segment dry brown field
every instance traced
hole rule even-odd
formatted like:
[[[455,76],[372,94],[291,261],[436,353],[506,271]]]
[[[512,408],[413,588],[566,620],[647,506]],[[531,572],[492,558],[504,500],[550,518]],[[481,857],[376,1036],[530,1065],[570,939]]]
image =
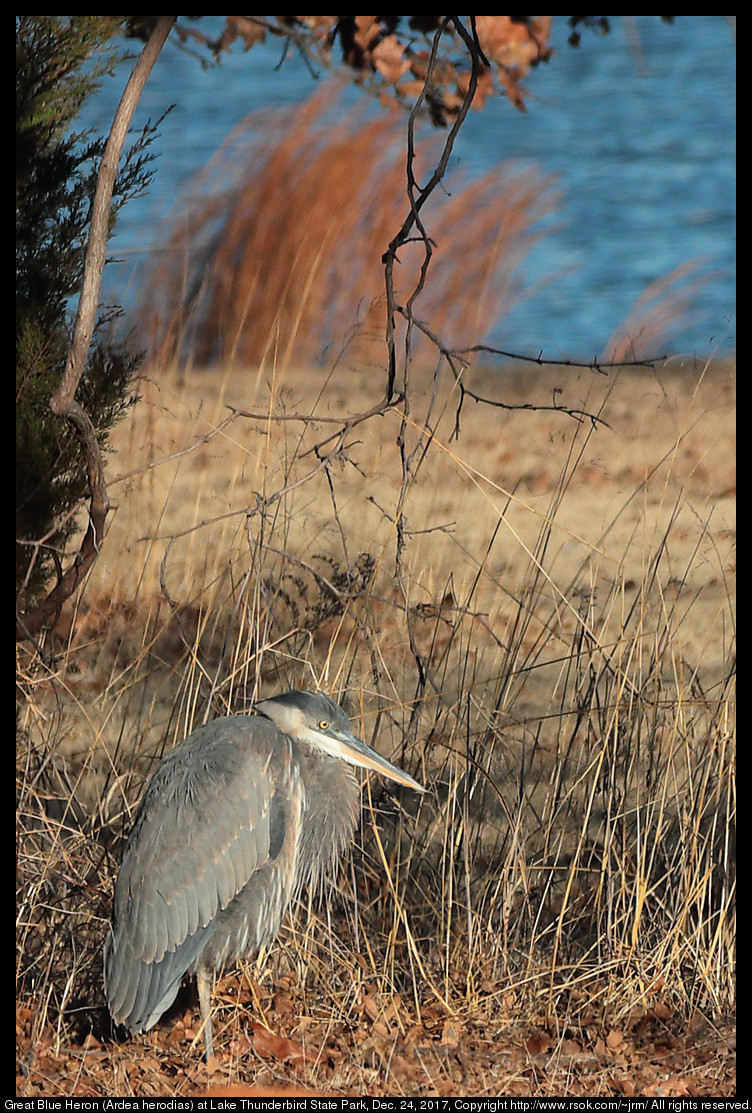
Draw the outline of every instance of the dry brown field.
[[[383,369],[299,369],[278,358],[260,369],[152,370],[139,386],[140,399],[114,433],[107,467],[114,506],[103,550],[80,600],[58,622],[47,670],[28,673],[20,721],[21,901],[18,1095],[196,1095],[225,1087],[295,1086],[308,1093],[431,1096],[718,1096],[733,1093],[735,504],[734,364],[690,361],[608,371],[522,364],[503,371],[469,367],[462,383],[497,406],[462,397],[447,369],[413,371],[405,399],[382,413],[354,423],[384,397]],[[329,902],[299,910],[266,961],[227,976],[219,987],[218,1059],[210,1073],[198,1062],[191,998],[146,1037],[116,1040],[109,1031],[98,978],[120,836],[157,757],[201,722],[284,688],[318,686],[343,699],[363,736],[429,786],[425,801],[372,782],[357,846]]]

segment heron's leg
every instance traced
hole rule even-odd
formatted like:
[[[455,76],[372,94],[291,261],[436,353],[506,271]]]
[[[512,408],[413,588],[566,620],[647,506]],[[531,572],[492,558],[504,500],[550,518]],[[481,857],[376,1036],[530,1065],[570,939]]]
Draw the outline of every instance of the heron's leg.
[[[199,966],[196,976],[203,1030],[205,1049],[204,1059],[207,1063],[214,1053],[211,1013],[211,991],[213,978],[211,972]]]

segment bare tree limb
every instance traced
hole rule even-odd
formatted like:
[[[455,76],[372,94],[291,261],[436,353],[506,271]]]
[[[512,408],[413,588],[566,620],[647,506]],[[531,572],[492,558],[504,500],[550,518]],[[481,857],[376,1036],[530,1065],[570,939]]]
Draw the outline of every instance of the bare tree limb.
[[[42,627],[55,618],[64,602],[72,595],[97,557],[102,542],[106,517],[110,507],[101,452],[91,418],[75,397],[87,361],[95,326],[106,253],[112,197],[119,163],[131,120],[153,66],[178,16],[161,16],[158,21],[128,80],[113,121],[99,168],[85,259],[83,285],[79,300],[73,338],[60,384],[50,401],[51,412],[67,419],[74,428],[86,468],[90,494],[89,525],[74,561],[47,596],[28,614],[17,619],[16,640],[35,637]]]
[[[429,59],[423,90],[417,99],[408,119],[408,149],[407,166],[409,211],[402,226],[390,243],[382,258],[384,264],[387,305],[387,324],[386,337],[389,363],[386,394],[388,401],[393,397],[396,374],[395,317],[394,266],[399,248],[409,241],[413,228],[417,226],[426,251],[417,286],[410,299],[409,306],[423,287],[433,248],[420,219],[420,210],[444,177],[456,137],[470,108],[476,91],[479,62],[479,53],[474,37],[469,35],[457,16],[446,16],[435,34]],[[413,171],[414,159],[414,130],[415,120],[431,82],[442,35],[450,25],[454,26],[470,53],[472,65],[468,88],[462,104],[449,132],[441,155],[427,184],[422,188],[418,187]]]

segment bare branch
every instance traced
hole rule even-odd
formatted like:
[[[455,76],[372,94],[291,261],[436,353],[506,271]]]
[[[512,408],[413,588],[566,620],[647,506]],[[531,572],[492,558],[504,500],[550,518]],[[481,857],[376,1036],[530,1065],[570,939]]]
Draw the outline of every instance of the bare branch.
[[[372,407],[367,410],[346,417],[318,416],[314,414],[273,414],[243,410],[233,406],[228,406],[234,415],[265,421],[298,421],[307,424],[335,424],[341,426],[338,432],[331,435],[308,450],[304,455],[314,452],[319,458],[323,449],[331,442],[335,440],[339,442],[337,452],[341,447],[345,436],[361,423],[375,416],[382,415],[401,404],[405,399],[404,393],[400,392],[390,398],[386,396]]]
[[[408,147],[407,170],[410,210],[402,226],[390,243],[382,258],[384,264],[387,304],[387,331],[388,363],[387,400],[392,398],[396,376],[396,350],[394,334],[396,309],[394,289],[394,267],[398,250],[409,241],[413,228],[417,227],[426,249],[418,283],[408,303],[409,308],[423,287],[433,248],[420,219],[420,210],[444,177],[456,137],[469,110],[476,92],[480,55],[475,38],[468,34],[458,17],[447,16],[435,34],[423,88],[408,119]],[[430,84],[438,53],[441,37],[451,23],[470,51],[472,67],[466,94],[448,135],[442,153],[426,186],[419,190],[413,171],[414,157],[414,132],[415,120]]]

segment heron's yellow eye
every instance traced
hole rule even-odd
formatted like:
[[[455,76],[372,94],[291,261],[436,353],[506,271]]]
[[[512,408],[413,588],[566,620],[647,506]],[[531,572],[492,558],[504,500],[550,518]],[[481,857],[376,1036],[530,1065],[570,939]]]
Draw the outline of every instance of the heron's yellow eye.
[[[324,730],[328,729],[329,727],[329,722],[324,720],[323,720],[319,722],[319,729]]]

